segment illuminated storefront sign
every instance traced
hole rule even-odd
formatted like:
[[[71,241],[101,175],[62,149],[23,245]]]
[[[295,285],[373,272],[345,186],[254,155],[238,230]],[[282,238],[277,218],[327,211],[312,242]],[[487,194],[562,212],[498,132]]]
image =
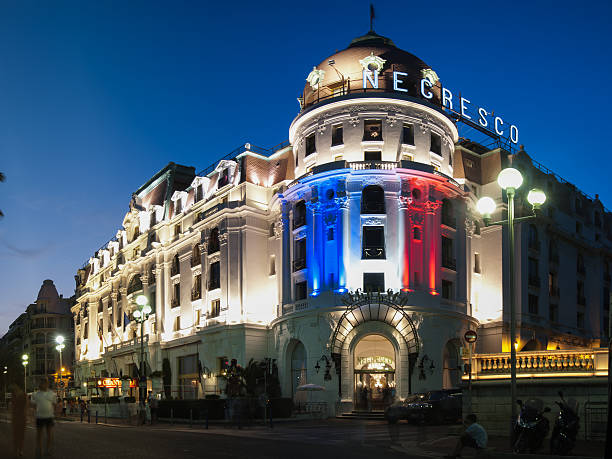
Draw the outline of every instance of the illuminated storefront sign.
[[[104,378],[97,380],[97,386],[105,388],[122,388],[122,380],[118,378]],[[129,387],[134,388],[138,386],[136,379],[130,379]]]
[[[357,360],[357,366],[361,368],[365,367],[369,370],[388,370],[393,368],[394,364],[393,359],[387,357],[381,356],[369,356],[367,357],[359,357]]]

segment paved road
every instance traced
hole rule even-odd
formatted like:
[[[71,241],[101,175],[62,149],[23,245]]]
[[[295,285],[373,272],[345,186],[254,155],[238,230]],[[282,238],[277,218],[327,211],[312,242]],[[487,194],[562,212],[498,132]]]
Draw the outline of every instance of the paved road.
[[[55,458],[127,459],[144,458],[150,459],[165,458],[250,458],[317,459],[334,458],[369,459],[373,457],[398,458],[440,457],[439,453],[427,453],[416,445],[434,443],[448,435],[449,426],[421,428],[401,423],[398,433],[402,446],[396,445],[392,449],[388,427],[385,423],[374,421],[351,421],[329,420],[327,421],[278,424],[272,429],[257,426],[241,429],[215,426],[208,430],[198,427],[160,425],[143,427],[84,424],[77,422],[58,422],[55,429],[56,439]],[[0,421],[0,458],[10,457],[10,424]],[[25,458],[34,458],[35,431],[29,426],[26,432],[26,445]]]

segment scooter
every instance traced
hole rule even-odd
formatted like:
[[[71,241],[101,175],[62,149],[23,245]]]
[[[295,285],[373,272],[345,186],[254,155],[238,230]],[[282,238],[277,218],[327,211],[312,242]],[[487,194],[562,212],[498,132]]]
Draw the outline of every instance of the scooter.
[[[550,412],[550,408],[545,408],[541,399],[531,399],[523,404],[522,400],[517,400],[517,403],[520,407],[520,412],[517,418],[514,428],[515,440],[513,450],[516,453],[523,453],[528,452],[535,453],[542,446],[544,439],[548,434],[549,430],[549,422],[543,413]]]
[[[576,400],[572,399],[566,402],[561,391],[558,392],[562,402],[555,402],[559,406],[560,410],[555,422],[550,442],[550,453],[556,455],[566,455],[573,449],[579,427],[578,404]]]

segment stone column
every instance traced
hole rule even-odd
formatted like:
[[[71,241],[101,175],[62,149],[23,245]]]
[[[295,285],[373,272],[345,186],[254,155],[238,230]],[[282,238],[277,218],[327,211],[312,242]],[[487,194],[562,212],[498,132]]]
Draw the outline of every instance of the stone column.
[[[292,302],[291,285],[292,274],[291,259],[291,242],[292,238],[291,231],[290,204],[287,200],[281,200],[281,229],[280,274],[282,276],[281,299],[280,308],[284,304],[288,304]]]
[[[398,202],[398,210],[399,214],[398,223],[398,253],[400,254],[398,266],[401,289],[405,291],[410,291],[412,278],[411,271],[411,237],[412,227],[409,212],[409,208],[411,201],[409,197],[400,195]]]
[[[456,229],[454,241],[455,249],[457,271],[456,272],[456,301],[467,304],[468,300],[467,294],[468,278],[471,278],[471,255],[469,249],[469,244],[467,230],[466,209],[464,201],[455,201],[454,207],[456,218]]]
[[[339,292],[343,292],[347,290],[348,247],[349,241],[349,199],[345,196],[335,198],[335,201],[338,206],[338,216],[336,220],[337,248],[338,270],[338,288]]]
[[[312,296],[317,296],[321,290],[323,284],[322,273],[322,265],[321,261],[323,249],[322,236],[323,231],[322,212],[321,205],[319,201],[313,202],[307,202],[307,208],[310,213],[310,223],[307,227],[307,240],[308,245],[307,256],[307,265],[309,277],[309,284]],[[309,235],[311,239],[308,241]]]
[[[436,295],[440,293],[440,286],[441,282],[439,273],[441,268],[441,252],[440,213],[441,201],[431,200],[425,203],[424,262],[424,281],[426,290],[431,294]]]

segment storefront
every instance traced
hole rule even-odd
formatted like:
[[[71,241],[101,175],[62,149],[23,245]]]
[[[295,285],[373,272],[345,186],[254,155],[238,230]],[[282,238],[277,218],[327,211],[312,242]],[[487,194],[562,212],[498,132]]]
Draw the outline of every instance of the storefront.
[[[395,351],[390,341],[381,335],[368,335],[360,340],[355,349],[354,356],[354,405],[356,409],[365,410],[381,410],[393,402],[395,395]]]

